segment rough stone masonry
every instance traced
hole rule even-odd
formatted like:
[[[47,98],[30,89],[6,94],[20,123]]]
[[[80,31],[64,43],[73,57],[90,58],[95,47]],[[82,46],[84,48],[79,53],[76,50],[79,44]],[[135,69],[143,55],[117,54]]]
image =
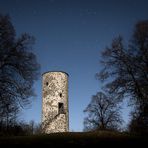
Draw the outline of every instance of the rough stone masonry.
[[[42,87],[42,131],[45,133],[66,132],[69,130],[69,120],[68,101],[68,74],[64,72],[60,71],[54,71],[52,72],[47,72],[43,74]]]

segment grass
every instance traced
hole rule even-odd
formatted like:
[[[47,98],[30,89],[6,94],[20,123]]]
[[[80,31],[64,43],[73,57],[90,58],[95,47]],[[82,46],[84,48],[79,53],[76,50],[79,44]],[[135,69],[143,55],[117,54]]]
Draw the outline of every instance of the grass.
[[[33,145],[37,144],[38,145],[48,144],[49,145],[69,145],[67,146],[74,145],[76,146],[79,145],[83,146],[88,145],[100,145],[104,146],[109,145],[121,146],[132,145],[136,145],[148,144],[148,138],[144,137],[133,136],[123,133],[119,133],[103,131],[101,132],[74,132],[60,133],[56,133],[44,135],[40,135],[24,136],[18,136],[4,137],[0,137],[0,144],[14,144]]]

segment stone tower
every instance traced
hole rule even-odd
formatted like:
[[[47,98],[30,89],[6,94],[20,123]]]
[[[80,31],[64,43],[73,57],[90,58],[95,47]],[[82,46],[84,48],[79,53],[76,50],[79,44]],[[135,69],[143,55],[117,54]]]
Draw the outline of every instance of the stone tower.
[[[44,133],[66,132],[69,130],[69,120],[68,101],[68,74],[64,72],[60,71],[56,71],[52,72],[47,72],[43,74],[42,87],[42,125],[42,129]]]

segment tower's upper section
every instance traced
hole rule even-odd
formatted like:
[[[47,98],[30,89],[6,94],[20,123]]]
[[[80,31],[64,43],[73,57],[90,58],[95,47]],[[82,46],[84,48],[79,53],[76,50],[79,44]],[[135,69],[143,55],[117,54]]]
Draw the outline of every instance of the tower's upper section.
[[[48,97],[56,97],[58,99],[59,97],[64,99],[65,97],[64,98],[65,94],[67,96],[66,92],[67,94],[68,92],[67,93],[68,89],[67,91],[68,87],[68,76],[69,76],[66,72],[60,71],[48,71],[50,72],[45,72],[43,75],[43,84],[42,82],[43,88],[43,98],[47,98],[48,100]]]
[[[62,73],[67,75],[68,77],[69,75],[69,74],[63,71],[46,71],[48,72],[44,72],[42,75],[53,73]]]

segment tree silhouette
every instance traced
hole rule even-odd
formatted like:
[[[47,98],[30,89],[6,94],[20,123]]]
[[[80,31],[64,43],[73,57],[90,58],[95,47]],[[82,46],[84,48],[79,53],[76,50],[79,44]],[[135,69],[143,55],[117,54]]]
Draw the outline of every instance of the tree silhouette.
[[[23,34],[18,38],[16,38],[16,35],[15,30],[10,20],[9,16],[6,16],[0,15],[0,118],[1,122],[6,122],[6,124],[9,124],[10,120],[9,120],[12,116],[13,115],[15,116],[20,109],[24,107],[30,103],[30,97],[35,95],[33,88],[34,83],[37,79],[39,75],[39,71],[40,67],[36,59],[36,58],[35,54],[31,51],[32,49],[32,45],[34,42],[34,38],[28,34]]]
[[[122,124],[122,120],[120,114],[120,106],[117,98],[114,97],[110,95],[110,96],[105,95],[103,92],[99,92],[95,95],[93,95],[91,101],[84,111],[84,112],[88,113],[88,118],[87,116],[84,120],[84,129],[85,131],[92,130],[115,130],[119,129],[120,125]]]
[[[114,39],[110,47],[107,47],[102,53],[102,60],[101,62],[103,66],[103,69],[97,75],[97,76],[101,81],[106,82],[104,86],[105,90],[115,94],[119,96],[120,100],[124,99],[125,97],[129,97],[130,99],[130,104],[133,104],[138,118],[141,116],[143,121],[145,121],[143,125],[145,127],[148,122],[148,110],[148,57],[148,22],[147,20],[145,21],[141,21],[136,24],[135,27],[131,40],[130,40],[128,45],[125,45],[122,38],[120,36]],[[138,109],[138,114],[137,112]]]

